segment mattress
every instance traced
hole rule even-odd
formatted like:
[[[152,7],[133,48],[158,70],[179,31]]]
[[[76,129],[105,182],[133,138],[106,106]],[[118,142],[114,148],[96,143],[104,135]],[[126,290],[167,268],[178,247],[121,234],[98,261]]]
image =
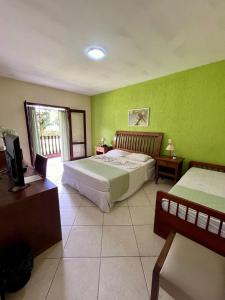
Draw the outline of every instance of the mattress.
[[[107,163],[107,165],[111,165],[113,166],[127,171],[129,174],[130,185],[134,185],[138,181],[140,176],[142,177],[145,182],[148,178],[148,174],[151,168],[154,168],[155,164],[155,160],[151,159],[146,162],[139,162],[131,163],[130,167],[126,165],[127,159],[123,157],[117,158],[112,159],[114,160],[102,160],[103,155],[99,155],[99,158],[95,159],[95,157],[87,158],[88,159],[96,161],[99,163],[103,164]],[[72,176],[80,181],[85,182],[85,184],[94,189],[104,192],[108,192],[110,189],[110,182],[105,178],[93,172],[87,170],[83,168],[80,168],[76,166],[74,161],[64,162],[64,168],[63,181],[68,176]]]
[[[130,160],[125,157],[113,158],[109,158],[104,155],[97,155],[86,159],[94,160],[100,164],[104,164],[125,170],[129,173],[129,186],[127,192],[122,195],[117,199],[112,200],[110,194],[110,183],[107,179],[102,176],[87,170],[83,168],[77,167],[73,161],[65,162],[64,165],[64,170],[62,180],[63,184],[67,184],[76,189],[82,194],[91,200],[103,210],[103,211],[108,212],[113,205],[114,202],[123,200],[127,198],[137,191],[147,180],[154,178],[155,170],[155,160],[151,159],[146,162],[135,162]]]
[[[187,172],[180,180],[175,186],[179,186],[206,193],[218,197],[219,201],[224,201],[225,206],[225,173],[218,172],[199,168],[190,168]],[[220,220],[216,218],[210,217],[208,231],[213,233],[218,234],[220,224]],[[197,220],[197,226],[203,229],[206,229],[208,216],[203,213],[199,213]],[[194,224],[195,222],[197,211],[192,209],[188,209],[187,221]],[[178,218],[185,219],[187,207],[183,205],[179,205],[178,214]],[[171,201],[169,213],[175,215],[176,215],[177,206],[176,202]],[[162,207],[164,211],[168,211],[169,200],[163,198],[162,203]],[[225,238],[225,222],[223,222],[222,228],[220,236]],[[174,187],[168,193],[174,194]],[[189,200],[195,202],[195,199],[190,198],[186,200]],[[176,196],[183,196],[176,193]],[[215,207],[210,207],[215,209]]]

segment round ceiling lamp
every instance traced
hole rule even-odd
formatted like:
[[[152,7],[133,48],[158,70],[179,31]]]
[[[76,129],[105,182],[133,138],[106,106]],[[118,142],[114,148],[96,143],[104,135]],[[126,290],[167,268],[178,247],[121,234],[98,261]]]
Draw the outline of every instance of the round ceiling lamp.
[[[102,60],[106,55],[106,54],[104,49],[100,47],[96,47],[92,46],[94,47],[89,47],[86,51],[88,57],[93,60]]]

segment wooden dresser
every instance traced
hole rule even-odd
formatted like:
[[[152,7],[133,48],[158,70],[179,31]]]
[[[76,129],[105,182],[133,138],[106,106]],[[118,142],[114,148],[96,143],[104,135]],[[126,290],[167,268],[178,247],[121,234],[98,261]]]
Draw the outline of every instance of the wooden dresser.
[[[24,241],[31,247],[33,255],[37,255],[44,251],[62,239],[61,230],[59,204],[58,193],[57,187],[47,179],[44,179],[33,182],[25,189],[14,193],[8,191],[10,187],[12,187],[13,183],[7,173],[0,175],[0,249],[11,245],[17,242]],[[36,171],[28,167],[27,172],[23,175],[27,176],[36,175]]]

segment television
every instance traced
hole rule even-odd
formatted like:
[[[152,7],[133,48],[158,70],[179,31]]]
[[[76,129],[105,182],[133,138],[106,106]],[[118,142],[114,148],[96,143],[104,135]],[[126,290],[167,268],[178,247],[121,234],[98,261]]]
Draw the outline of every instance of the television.
[[[14,186],[8,190],[15,192],[22,189],[26,188],[26,186],[24,180],[24,170],[22,160],[23,160],[22,155],[22,151],[20,147],[19,137],[15,135],[9,134],[4,137],[4,138],[6,149],[5,153],[6,157],[7,167],[9,174],[13,182]]]

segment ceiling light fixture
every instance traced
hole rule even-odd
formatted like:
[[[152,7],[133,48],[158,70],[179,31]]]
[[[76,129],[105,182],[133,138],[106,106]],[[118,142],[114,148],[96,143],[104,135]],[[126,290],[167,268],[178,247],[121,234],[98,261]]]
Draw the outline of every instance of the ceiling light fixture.
[[[94,47],[89,47],[86,51],[88,57],[93,60],[100,60],[104,58],[106,54],[104,49],[100,47],[96,47],[92,46]]]

